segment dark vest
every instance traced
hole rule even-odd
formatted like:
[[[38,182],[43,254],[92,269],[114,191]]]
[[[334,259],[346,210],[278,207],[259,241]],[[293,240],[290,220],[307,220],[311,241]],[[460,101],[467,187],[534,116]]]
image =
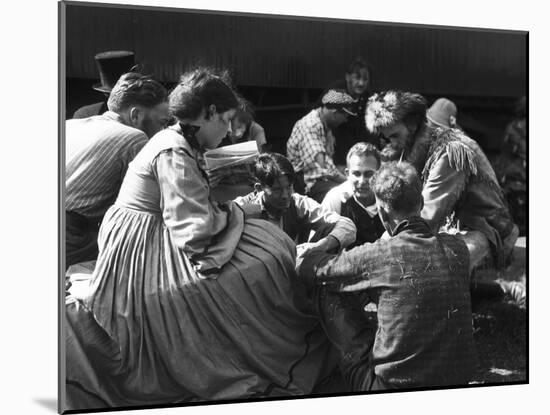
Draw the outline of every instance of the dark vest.
[[[371,217],[356,201],[352,196],[348,201],[342,204],[340,215],[352,220],[356,226],[357,232],[356,241],[347,248],[350,249],[356,246],[362,245],[367,242],[372,243],[381,237],[385,230],[378,215]]]

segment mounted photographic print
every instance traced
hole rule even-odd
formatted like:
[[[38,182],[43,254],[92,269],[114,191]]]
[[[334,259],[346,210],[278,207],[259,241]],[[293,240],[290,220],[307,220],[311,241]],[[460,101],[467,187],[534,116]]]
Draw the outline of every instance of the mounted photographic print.
[[[528,32],[268,15],[66,1],[59,3],[60,29],[60,235],[60,360],[59,403],[61,413],[260,401],[527,383],[527,54]]]

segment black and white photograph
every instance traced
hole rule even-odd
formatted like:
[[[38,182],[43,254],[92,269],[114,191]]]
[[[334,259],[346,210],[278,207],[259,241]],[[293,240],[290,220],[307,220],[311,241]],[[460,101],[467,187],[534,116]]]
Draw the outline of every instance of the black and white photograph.
[[[530,125],[533,44],[541,45],[529,26],[483,20],[408,19],[399,14],[370,14],[365,6],[355,14],[302,8],[252,7],[247,4],[201,6],[200,2],[117,2],[56,1],[56,52],[56,96],[46,106],[56,107],[57,131],[49,142],[49,158],[55,157],[53,206],[46,208],[54,232],[46,249],[57,274],[49,280],[49,315],[57,313],[56,327],[43,327],[36,316],[35,347],[40,345],[40,331],[58,335],[55,356],[47,346],[50,361],[57,361],[57,397],[34,396],[35,404],[57,413],[198,411],[309,411],[364,410],[403,411],[412,400],[411,413],[429,413],[437,407],[459,413],[489,407],[495,393],[498,408],[529,408],[518,401],[533,384],[533,278],[544,278],[532,264],[535,217],[531,214],[534,189],[531,165],[537,140]],[[23,263],[39,274],[40,261]],[[40,209],[37,196],[26,209]],[[434,407],[421,409],[433,399]]]
[[[61,409],[70,411],[377,392],[527,382],[526,265],[527,231],[527,32],[352,21],[62,2],[60,6],[62,72],[65,80],[64,171],[65,314],[62,327],[65,358],[60,388]]]

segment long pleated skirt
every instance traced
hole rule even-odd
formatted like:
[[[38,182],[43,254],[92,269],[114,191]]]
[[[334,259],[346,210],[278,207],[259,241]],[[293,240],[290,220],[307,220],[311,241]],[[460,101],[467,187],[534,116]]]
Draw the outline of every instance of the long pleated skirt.
[[[69,295],[66,302],[66,343],[67,409],[113,406],[124,406],[309,394],[316,383],[329,372],[328,343],[308,303],[305,289],[294,273],[295,248],[290,238],[274,225],[262,220],[247,220],[238,246],[232,258],[217,276],[205,278],[195,272],[186,254],[174,245],[160,215],[115,206],[106,213],[99,235],[99,256],[88,290],[79,299]]]

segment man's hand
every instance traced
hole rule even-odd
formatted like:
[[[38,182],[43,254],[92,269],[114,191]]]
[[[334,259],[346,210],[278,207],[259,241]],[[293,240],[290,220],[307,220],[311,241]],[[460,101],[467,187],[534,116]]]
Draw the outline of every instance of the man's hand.
[[[336,238],[330,235],[324,238],[323,238],[317,242],[311,243],[304,243],[297,246],[297,257],[303,256],[307,254],[319,253],[330,252],[339,248],[339,242]]]

